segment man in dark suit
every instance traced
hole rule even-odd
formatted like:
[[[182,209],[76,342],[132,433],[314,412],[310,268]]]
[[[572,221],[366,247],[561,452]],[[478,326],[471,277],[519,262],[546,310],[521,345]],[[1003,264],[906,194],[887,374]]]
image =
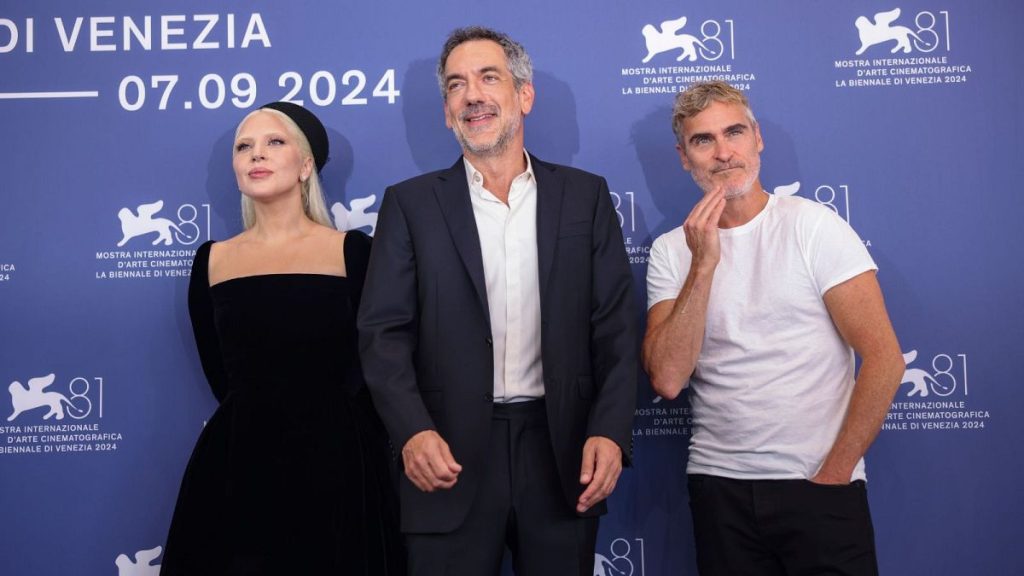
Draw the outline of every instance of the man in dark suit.
[[[545,163],[525,153],[523,121],[534,103],[531,63],[522,46],[507,36],[483,27],[458,29],[448,37],[437,68],[447,120],[464,154],[451,168],[419,176],[391,187],[384,194],[359,317],[363,369],[376,405],[404,462],[405,474],[401,479],[402,529],[407,535],[412,574],[466,576],[497,574],[507,545],[518,575],[592,575],[598,518],[625,462],[629,462],[637,367],[638,337],[631,276],[619,226],[604,179],[572,168]]]

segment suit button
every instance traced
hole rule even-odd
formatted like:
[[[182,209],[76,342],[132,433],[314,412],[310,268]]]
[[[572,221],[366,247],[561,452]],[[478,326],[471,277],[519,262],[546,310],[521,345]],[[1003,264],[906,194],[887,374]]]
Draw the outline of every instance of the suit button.
[[[485,401],[492,402],[494,398],[492,393],[485,393],[484,397]]]
[[[485,341],[489,348],[493,346],[493,341],[491,337],[487,337],[486,339],[485,337]]]

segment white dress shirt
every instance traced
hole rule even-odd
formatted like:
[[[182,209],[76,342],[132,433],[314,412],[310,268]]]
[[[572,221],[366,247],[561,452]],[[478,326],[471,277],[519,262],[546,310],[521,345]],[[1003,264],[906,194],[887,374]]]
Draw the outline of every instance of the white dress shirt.
[[[541,325],[537,236],[537,187],[529,156],[526,154],[526,170],[512,181],[507,205],[484,187],[483,175],[464,157],[472,206],[480,241],[492,334],[494,369],[494,402],[516,402],[544,397],[541,357]]]

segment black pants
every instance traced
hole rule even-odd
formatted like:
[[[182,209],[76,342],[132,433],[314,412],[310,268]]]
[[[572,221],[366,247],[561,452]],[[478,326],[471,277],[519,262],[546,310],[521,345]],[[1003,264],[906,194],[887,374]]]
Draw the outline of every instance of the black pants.
[[[487,469],[466,520],[457,530],[446,534],[407,534],[411,576],[481,576],[498,575],[506,546],[511,550],[515,574],[522,576],[592,576],[598,523],[597,518],[579,518],[568,504],[561,490],[550,441],[543,401],[496,405],[491,431]]]
[[[696,474],[687,477],[696,543],[698,568],[701,576],[774,576],[850,575],[865,576],[878,574],[873,532],[864,481],[857,481],[845,486],[818,485],[805,480],[740,480]]]

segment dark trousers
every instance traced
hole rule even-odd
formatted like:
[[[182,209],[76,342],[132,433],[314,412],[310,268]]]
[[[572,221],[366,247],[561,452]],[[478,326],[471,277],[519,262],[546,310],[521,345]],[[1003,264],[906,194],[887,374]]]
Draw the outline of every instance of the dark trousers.
[[[817,485],[806,480],[741,480],[694,474],[687,477],[696,544],[698,569],[702,576],[774,576],[848,575],[853,576],[872,576],[878,574],[872,526],[864,481],[842,486]]]
[[[518,576],[592,576],[598,523],[597,518],[578,518],[563,496],[552,451],[543,401],[495,405],[486,471],[467,517],[459,529],[447,534],[407,534],[411,576],[481,576],[498,575],[506,545],[511,552],[514,571]]]

